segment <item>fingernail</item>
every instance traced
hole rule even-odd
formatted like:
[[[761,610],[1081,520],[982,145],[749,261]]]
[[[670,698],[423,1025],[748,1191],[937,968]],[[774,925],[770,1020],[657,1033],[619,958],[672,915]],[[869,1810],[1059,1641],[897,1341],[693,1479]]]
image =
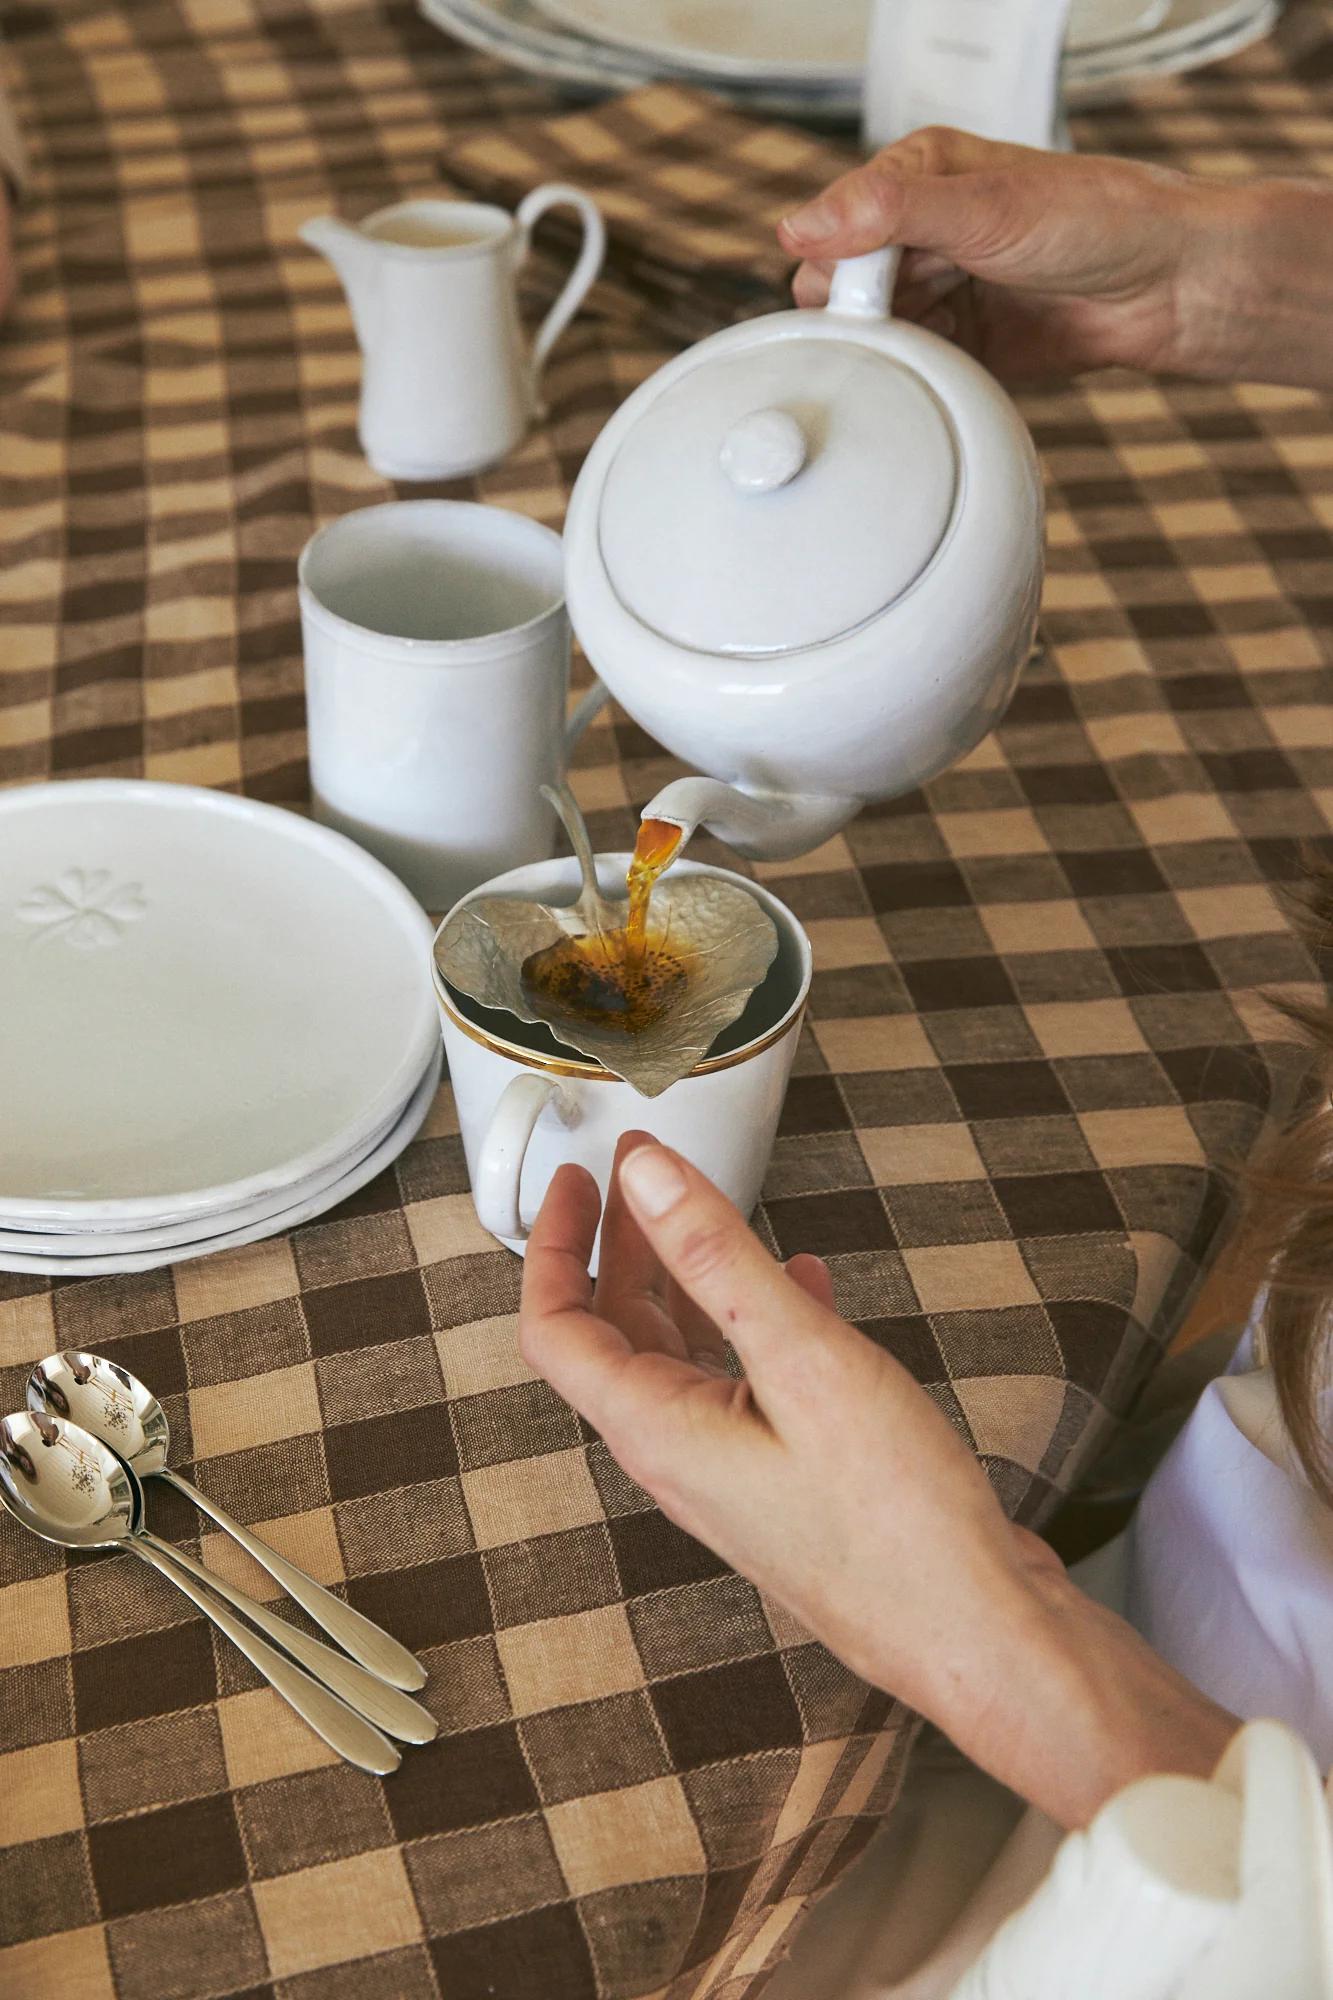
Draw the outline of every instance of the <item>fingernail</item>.
[[[783,219],[782,227],[789,236],[807,242],[816,242],[830,235],[836,229],[838,220],[835,210],[827,203],[816,201],[805,206]]]
[[[681,1200],[686,1192],[686,1179],[669,1153],[659,1146],[649,1145],[635,1149],[621,1164],[620,1175],[622,1185],[643,1214],[653,1219],[664,1215]]]

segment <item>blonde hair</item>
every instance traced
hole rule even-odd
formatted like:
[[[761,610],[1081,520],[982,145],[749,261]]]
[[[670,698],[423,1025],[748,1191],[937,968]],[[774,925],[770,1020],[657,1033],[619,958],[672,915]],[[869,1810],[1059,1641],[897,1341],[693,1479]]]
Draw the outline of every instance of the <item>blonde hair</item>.
[[[1269,1292],[1260,1335],[1265,1360],[1271,1368],[1287,1431],[1313,1490],[1333,1508],[1333,1441],[1326,1432],[1320,1401],[1330,1378],[1330,1353],[1333,1342],[1333,1038],[1333,1007],[1278,1003],[1305,1028],[1313,1048],[1314,1107],[1285,1132],[1249,1172],[1247,1211],[1243,1226],[1247,1254]],[[1305,856],[1306,883],[1298,903],[1296,925],[1325,973],[1333,956],[1333,863]]]

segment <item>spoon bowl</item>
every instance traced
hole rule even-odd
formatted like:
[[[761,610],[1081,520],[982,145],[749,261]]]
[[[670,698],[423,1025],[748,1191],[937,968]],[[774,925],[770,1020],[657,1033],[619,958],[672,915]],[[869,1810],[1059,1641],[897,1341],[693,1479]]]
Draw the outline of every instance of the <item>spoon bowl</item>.
[[[0,1420],[0,1502],[21,1524],[45,1540],[70,1548],[108,1548],[129,1541],[135,1530],[140,1495],[137,1484],[113,1451],[82,1429],[44,1410],[14,1413]]]
[[[161,1405],[144,1384],[117,1363],[85,1351],[67,1350],[47,1357],[31,1370],[27,1392],[29,1411],[42,1410],[77,1426],[113,1448],[116,1455],[130,1465],[140,1480],[158,1474],[166,1464],[170,1440],[168,1420]]]

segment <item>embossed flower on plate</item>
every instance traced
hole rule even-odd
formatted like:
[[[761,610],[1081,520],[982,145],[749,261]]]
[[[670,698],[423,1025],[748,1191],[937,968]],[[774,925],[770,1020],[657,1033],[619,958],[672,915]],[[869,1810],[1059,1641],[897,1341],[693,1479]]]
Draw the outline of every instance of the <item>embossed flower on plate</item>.
[[[61,938],[73,948],[90,951],[118,943],[126,927],[144,916],[148,907],[140,882],[116,883],[110,870],[71,868],[64,871],[53,883],[36,887],[17,905],[17,918],[35,928],[38,937]]]

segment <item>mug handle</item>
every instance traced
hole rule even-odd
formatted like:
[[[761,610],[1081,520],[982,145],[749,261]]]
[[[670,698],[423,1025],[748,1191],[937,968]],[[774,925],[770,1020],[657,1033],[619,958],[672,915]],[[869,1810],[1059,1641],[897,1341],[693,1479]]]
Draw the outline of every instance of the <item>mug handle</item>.
[[[600,272],[606,249],[606,233],[603,218],[596,204],[582,191],[568,184],[550,183],[528,193],[517,209],[517,219],[522,235],[520,262],[529,254],[531,230],[541,215],[554,206],[569,205],[577,210],[583,223],[583,242],[578,256],[567,282],[536,333],[531,355],[531,377],[535,396],[538,379],[553,346],[568,325]]]
[[[566,759],[570,755],[583,732],[610,699],[609,691],[599,679],[594,678],[589,688],[585,691],[568,717],[565,725],[564,748]]]
[[[474,1204],[481,1226],[501,1239],[526,1240],[529,1232],[520,1215],[520,1186],[525,1154],[537,1121],[549,1104],[566,1125],[573,1123],[577,1108],[573,1096],[550,1077],[526,1071],[511,1079],[495,1105],[481,1145],[473,1187]]]

